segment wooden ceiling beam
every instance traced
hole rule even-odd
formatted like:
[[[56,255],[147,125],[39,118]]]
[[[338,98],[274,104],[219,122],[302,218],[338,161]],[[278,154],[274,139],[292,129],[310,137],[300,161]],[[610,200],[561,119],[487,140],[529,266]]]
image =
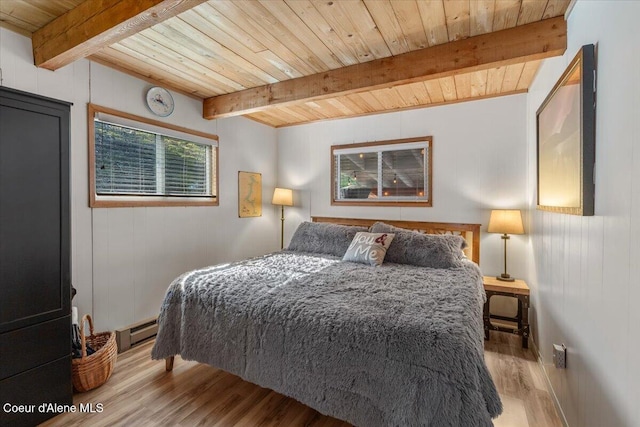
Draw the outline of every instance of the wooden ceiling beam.
[[[34,61],[36,66],[52,70],[60,68],[78,59],[86,57],[110,45],[205,2],[207,0],[87,0],[33,33],[32,40]]]
[[[561,16],[496,32],[476,36],[398,55],[315,74],[205,99],[203,103],[203,118],[211,119],[255,113],[273,107],[282,106],[302,101],[311,101],[390,87],[397,85],[434,79],[562,55],[566,49],[567,39],[567,25]]]

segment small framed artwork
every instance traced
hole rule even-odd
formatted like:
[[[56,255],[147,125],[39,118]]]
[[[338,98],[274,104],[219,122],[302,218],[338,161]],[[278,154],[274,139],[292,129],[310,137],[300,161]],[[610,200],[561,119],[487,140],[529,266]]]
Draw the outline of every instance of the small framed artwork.
[[[238,214],[240,218],[251,217],[257,217],[262,216],[262,178],[260,173],[238,171]]]
[[[595,79],[595,48],[593,44],[583,46],[537,111],[537,209],[561,213],[586,216],[594,215],[595,186],[594,181],[595,149],[595,99],[596,94]]]

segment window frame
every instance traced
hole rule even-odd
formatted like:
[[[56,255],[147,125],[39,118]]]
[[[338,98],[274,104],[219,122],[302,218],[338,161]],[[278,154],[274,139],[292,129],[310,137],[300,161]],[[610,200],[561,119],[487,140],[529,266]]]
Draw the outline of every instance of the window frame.
[[[331,164],[331,182],[330,186],[331,198],[331,205],[338,206],[383,206],[406,207],[432,207],[433,199],[432,185],[433,167],[433,136],[423,136],[419,137],[381,141],[336,145],[332,145],[330,154]],[[340,150],[358,148],[374,148],[378,146],[401,144],[416,143],[418,142],[426,142],[428,146],[428,153],[426,165],[428,169],[426,175],[427,182],[426,189],[428,196],[428,200],[414,200],[416,201],[404,200],[372,199],[362,199],[362,201],[354,201],[354,199],[336,199],[336,172],[335,151]]]
[[[218,206],[220,197],[219,190],[219,139],[217,135],[202,132],[119,111],[110,108],[88,103],[88,137],[89,185],[89,208],[135,207],[156,207],[179,206]],[[215,164],[210,165],[216,169],[211,175],[211,185],[215,190],[215,195],[209,197],[187,196],[119,195],[98,195],[96,190],[95,125],[94,121],[97,113],[102,113],[166,129],[215,141],[211,145],[215,153]]]

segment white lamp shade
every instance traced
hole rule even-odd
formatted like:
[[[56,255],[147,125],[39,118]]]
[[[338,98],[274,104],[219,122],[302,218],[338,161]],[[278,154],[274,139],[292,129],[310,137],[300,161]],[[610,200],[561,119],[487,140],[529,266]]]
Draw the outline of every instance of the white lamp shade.
[[[516,234],[524,234],[522,218],[520,210],[492,210],[487,231],[491,233]]]
[[[293,206],[293,197],[291,189],[281,188],[276,188],[273,195],[272,204],[276,205],[289,206]]]

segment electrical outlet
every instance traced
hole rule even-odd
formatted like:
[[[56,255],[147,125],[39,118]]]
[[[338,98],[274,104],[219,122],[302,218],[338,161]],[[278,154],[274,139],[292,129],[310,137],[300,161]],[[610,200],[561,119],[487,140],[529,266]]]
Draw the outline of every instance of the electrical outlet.
[[[559,345],[557,344],[553,344],[553,358],[555,367],[559,369],[566,369],[566,346],[563,344]]]

